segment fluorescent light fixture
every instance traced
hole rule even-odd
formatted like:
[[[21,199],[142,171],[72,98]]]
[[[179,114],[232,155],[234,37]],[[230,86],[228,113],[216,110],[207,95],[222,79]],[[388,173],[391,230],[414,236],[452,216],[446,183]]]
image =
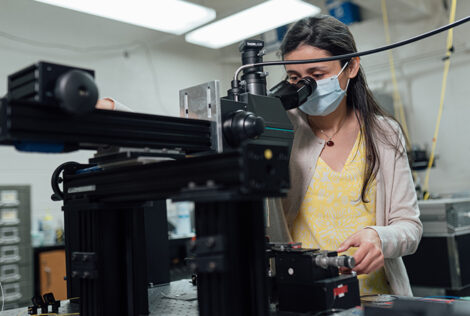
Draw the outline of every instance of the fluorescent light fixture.
[[[195,44],[215,49],[226,46],[290,23],[308,16],[312,16],[318,14],[321,10],[316,6],[304,2],[300,0],[270,0],[200,28],[189,33],[185,37],[186,41]]]
[[[36,0],[36,1],[98,16],[143,27],[173,34],[180,35],[188,31],[213,20],[216,16],[216,10],[185,1],[179,0]]]

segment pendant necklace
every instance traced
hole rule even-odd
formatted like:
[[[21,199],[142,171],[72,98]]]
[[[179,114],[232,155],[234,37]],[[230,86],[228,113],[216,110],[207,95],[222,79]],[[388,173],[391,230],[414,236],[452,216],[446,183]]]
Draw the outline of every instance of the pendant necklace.
[[[342,127],[346,119],[343,120],[343,121],[336,132],[331,136],[330,136],[324,132],[324,131],[320,129],[320,131],[323,135],[327,137],[328,139],[326,143],[327,146],[331,147],[335,145],[334,141],[332,140],[334,136],[335,137]]]

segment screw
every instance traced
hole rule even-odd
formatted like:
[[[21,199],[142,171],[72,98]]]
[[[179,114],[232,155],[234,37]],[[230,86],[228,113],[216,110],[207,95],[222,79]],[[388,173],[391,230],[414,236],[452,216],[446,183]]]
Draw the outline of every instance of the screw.
[[[208,266],[208,270],[211,272],[215,270],[216,266],[217,266],[215,262],[211,261]]]
[[[215,239],[216,238],[210,237],[209,237],[206,242],[206,246],[209,248],[213,248],[214,247],[216,242]]]

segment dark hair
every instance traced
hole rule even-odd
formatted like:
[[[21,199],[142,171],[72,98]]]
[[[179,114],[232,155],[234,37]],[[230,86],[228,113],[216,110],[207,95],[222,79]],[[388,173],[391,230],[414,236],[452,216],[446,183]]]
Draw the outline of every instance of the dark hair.
[[[380,164],[376,142],[380,139],[393,146],[398,154],[403,154],[405,150],[400,140],[401,125],[381,108],[376,101],[367,85],[365,76],[361,67],[356,76],[350,80],[347,93],[347,103],[348,109],[353,109],[358,115],[358,120],[360,125],[361,137],[364,137],[366,148],[366,163],[364,171],[364,178],[361,195],[361,200],[365,203],[369,202],[365,198],[368,187],[376,177]],[[282,57],[303,45],[309,45],[326,51],[333,56],[356,52],[357,50],[354,39],[347,26],[331,16],[324,15],[321,16],[305,18],[297,22],[289,28],[284,38],[280,48],[280,52]],[[388,118],[387,123],[394,122],[400,127],[399,131],[392,127],[393,133],[383,129],[379,121],[379,117],[384,117]],[[341,67],[349,60],[341,60]]]

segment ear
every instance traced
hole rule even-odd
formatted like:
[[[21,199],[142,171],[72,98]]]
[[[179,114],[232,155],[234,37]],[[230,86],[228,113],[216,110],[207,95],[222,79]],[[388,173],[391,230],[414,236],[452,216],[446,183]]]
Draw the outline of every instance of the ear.
[[[349,79],[355,78],[357,75],[360,68],[360,59],[359,57],[355,57],[353,58],[352,58],[348,66],[347,67],[349,71],[348,70],[348,75]]]

